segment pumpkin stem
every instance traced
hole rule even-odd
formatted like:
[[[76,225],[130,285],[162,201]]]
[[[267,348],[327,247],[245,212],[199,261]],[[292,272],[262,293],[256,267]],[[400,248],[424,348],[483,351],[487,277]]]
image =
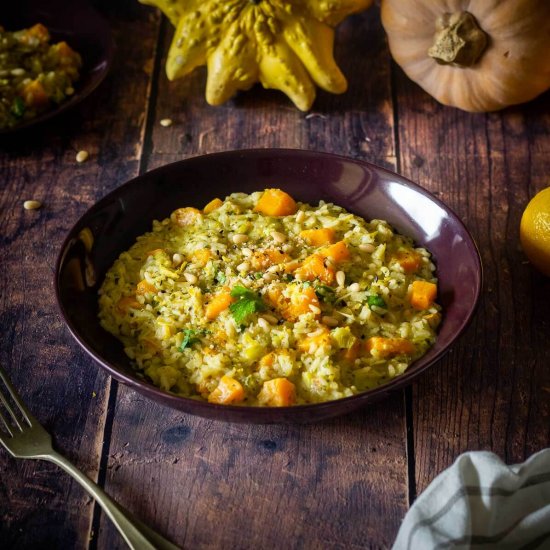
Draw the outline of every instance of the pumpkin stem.
[[[428,51],[428,55],[441,64],[449,64],[459,67],[471,67],[478,61],[488,44],[488,36],[480,27],[471,13],[464,11],[451,14],[445,13],[436,19],[436,31],[433,44]]]

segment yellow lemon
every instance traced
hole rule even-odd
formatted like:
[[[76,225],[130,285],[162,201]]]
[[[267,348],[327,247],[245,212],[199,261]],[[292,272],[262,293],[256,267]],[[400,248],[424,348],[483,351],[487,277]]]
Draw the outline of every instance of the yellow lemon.
[[[544,274],[550,277],[550,186],[537,194],[528,204],[523,214],[520,225],[520,238],[523,249],[526,255],[534,266]]]

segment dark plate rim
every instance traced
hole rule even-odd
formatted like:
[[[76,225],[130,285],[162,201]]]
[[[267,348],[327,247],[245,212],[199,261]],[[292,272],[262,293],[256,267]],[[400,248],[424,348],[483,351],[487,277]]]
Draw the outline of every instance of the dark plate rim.
[[[179,408],[177,404],[183,402],[191,403],[198,411],[192,414],[199,414],[203,411],[210,417],[215,410],[219,413],[219,419],[223,420],[223,411],[245,414],[249,410],[254,416],[264,418],[268,421],[274,410],[283,413],[293,411],[298,415],[312,411],[321,412],[323,409],[333,407],[335,403],[344,404],[352,401],[359,406],[362,401],[372,401],[401,387],[409,385],[415,378],[442,358],[470,324],[479,306],[484,275],[479,249],[471,233],[453,209],[418,184],[393,171],[370,162],[337,154],[311,150],[283,148],[254,148],[230,150],[197,155],[164,165],[128,180],[100,199],[82,214],[69,230],[62,244],[56,260],[54,274],[54,283],[57,308],[70,333],[83,350],[111,375],[120,382],[168,406]],[[123,373],[107,362],[82,340],[66,313],[61,300],[59,285],[60,270],[64,255],[76,229],[81,225],[84,219],[110,201],[122,194],[138,180],[146,174],[161,174],[179,164],[193,162],[201,162],[197,159],[217,157],[233,157],[241,155],[261,156],[267,153],[285,156],[327,157],[346,162],[361,165],[383,172],[423,195],[450,214],[461,227],[469,240],[468,245],[473,250],[476,266],[476,281],[473,306],[458,328],[448,344],[422,365],[422,357],[410,365],[405,373],[380,386],[352,396],[326,402],[280,407],[263,407],[213,404],[202,400],[180,396],[166,392],[146,381]]]

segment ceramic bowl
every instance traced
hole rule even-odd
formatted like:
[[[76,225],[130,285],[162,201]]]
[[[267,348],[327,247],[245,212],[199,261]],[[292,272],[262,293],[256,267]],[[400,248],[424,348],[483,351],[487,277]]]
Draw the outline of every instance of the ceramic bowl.
[[[105,19],[85,0],[74,0],[70,2],[63,0],[19,0],[8,2],[2,6],[0,24],[8,30],[17,30],[31,26],[39,22],[47,27],[54,42],[65,41],[81,55],[83,64],[80,73],[80,78],[74,85],[75,93],[68,99],[59,105],[42,113],[36,117],[12,128],[0,129],[0,135],[16,132],[46,121],[75,106],[91,94],[105,78],[112,63],[114,52],[114,44],[109,26]]]
[[[295,150],[260,149],[224,152],[191,158],[165,166],[144,174],[122,185],[90,208],[74,226],[63,245],[56,265],[55,288],[61,313],[70,331],[80,345],[112,376],[155,401],[192,414],[228,421],[263,423],[314,421],[346,413],[377,400],[406,385],[438,361],[466,328],[476,308],[482,283],[482,271],[479,253],[469,232],[453,211],[424,189],[401,176],[366,162],[324,153]],[[443,319],[435,345],[403,374],[387,384],[358,395],[325,403],[279,408],[224,406],[177,396],[164,391],[136,376],[120,342],[102,328],[98,321],[98,290],[105,273],[121,252],[129,248],[138,236],[149,230],[154,219],[163,219],[179,206],[194,206],[200,208],[215,197],[223,197],[237,191],[248,193],[271,187],[280,187],[300,201],[316,204],[320,199],[333,202],[364,218],[386,219],[398,232],[412,237],[416,243],[431,250],[437,269],[439,302],[443,307]]]

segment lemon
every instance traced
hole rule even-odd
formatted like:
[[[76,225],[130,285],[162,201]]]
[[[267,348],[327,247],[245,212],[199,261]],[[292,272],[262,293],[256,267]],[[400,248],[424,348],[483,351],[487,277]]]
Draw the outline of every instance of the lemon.
[[[550,186],[533,197],[526,207],[521,219],[520,228],[520,238],[523,249],[526,255],[533,265],[540,271],[550,277]]]

